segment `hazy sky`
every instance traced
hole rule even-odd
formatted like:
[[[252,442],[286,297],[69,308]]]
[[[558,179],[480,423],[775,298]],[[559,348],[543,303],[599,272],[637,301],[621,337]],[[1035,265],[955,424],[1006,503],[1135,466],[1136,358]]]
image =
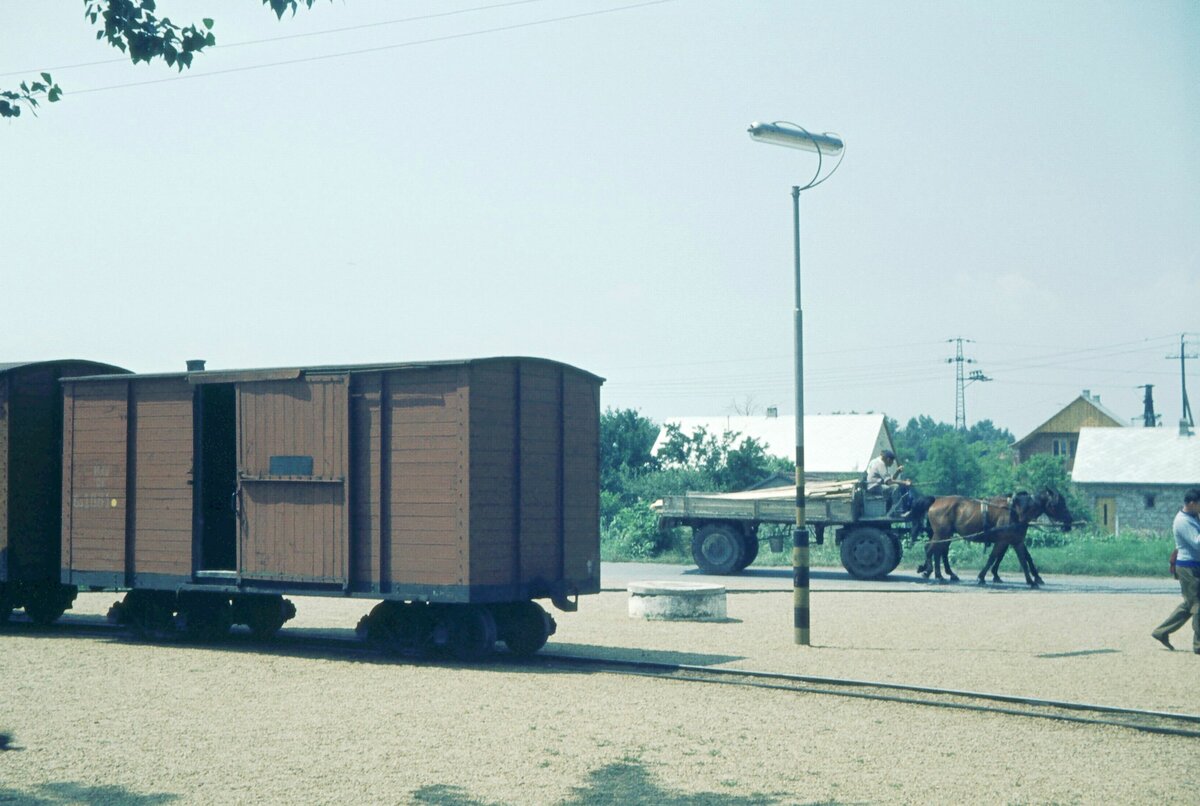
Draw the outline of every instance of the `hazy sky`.
[[[1142,384],[1153,383],[1158,410],[1173,428],[1180,414],[1179,337],[1200,353],[1200,7],[1196,2],[747,2],[743,0],[368,1],[327,2],[280,22],[256,0],[160,0],[159,11],[179,21],[213,17],[218,44],[180,78],[163,64],[133,66],[95,39],[80,2],[0,0],[0,90],[49,69],[65,92],[61,103],[0,124],[0,268],[5,316],[0,362],[78,356],[146,372],[182,370],[186,358],[207,358],[209,368],[420,360],[522,354],[563,360],[608,378],[602,402],[654,417],[731,413],[735,405],[792,411],[792,242],[790,185],[805,183],[816,166],[808,153],[753,143],[744,131],[753,120],[786,120],[843,136],[848,148],[839,172],[801,198],[807,411],[882,411],[903,421],[919,413],[954,422],[954,336],[974,339],[964,350],[993,381],[967,387],[967,421],[987,418],[1021,436],[1087,388],[1125,418],[1141,414]],[[1200,408],[1200,360],[1188,362],[1193,408]]]

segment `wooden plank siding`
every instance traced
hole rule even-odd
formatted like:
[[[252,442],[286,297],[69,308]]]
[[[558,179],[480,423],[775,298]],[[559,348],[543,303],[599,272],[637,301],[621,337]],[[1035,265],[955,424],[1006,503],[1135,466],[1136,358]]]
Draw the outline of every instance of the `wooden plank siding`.
[[[467,585],[469,490],[467,480],[469,463],[467,373],[464,367],[450,366],[387,373],[388,402],[387,419],[390,441],[388,453],[389,501],[387,542],[391,584],[420,586]]]
[[[560,509],[562,490],[561,442],[562,418],[560,368],[540,363],[522,362],[520,374],[519,402],[520,430],[519,448],[520,458],[519,531],[521,544],[520,555],[521,560],[520,573],[522,581],[539,580],[551,581],[560,579],[563,559],[562,542],[564,525]]]
[[[126,541],[128,381],[114,381],[67,385],[64,407],[64,442],[70,446],[64,458],[63,479],[64,522],[62,555],[64,563],[72,572],[124,574]]]
[[[349,462],[351,475],[350,518],[351,541],[350,580],[352,586],[361,590],[388,590],[385,578],[385,553],[381,538],[388,512],[382,508],[384,476],[380,459],[385,441],[382,426],[383,377],[381,373],[354,374],[351,378],[350,398],[351,438]]]
[[[521,561],[516,499],[518,488],[517,464],[518,404],[516,392],[520,369],[516,361],[483,363],[472,368],[470,420],[469,424],[471,493],[469,523],[471,547],[470,579],[474,584],[507,585],[520,583]]]
[[[237,398],[239,442],[240,554],[241,576],[252,579],[345,582],[347,578],[348,509],[347,504],[348,471],[349,375],[310,375],[301,379],[239,383]],[[271,473],[271,457],[300,456],[312,458],[312,475],[283,477]]]
[[[599,491],[600,487],[599,386],[589,378],[568,370],[564,377],[564,401],[565,424],[564,463],[565,539],[566,553],[563,570],[564,579],[574,581],[595,580],[598,589],[600,563],[599,552]]]
[[[129,525],[134,556],[131,572],[139,574],[155,574],[190,577],[192,570],[193,538],[193,411],[194,389],[182,378],[143,380],[133,384],[130,397],[133,407],[132,463],[133,514]]]

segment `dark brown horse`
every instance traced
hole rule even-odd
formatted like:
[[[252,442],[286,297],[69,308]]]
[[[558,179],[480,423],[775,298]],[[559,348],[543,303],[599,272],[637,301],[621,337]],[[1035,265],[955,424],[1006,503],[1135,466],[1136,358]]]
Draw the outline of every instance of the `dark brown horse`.
[[[930,534],[925,561],[916,570],[927,578],[933,572],[939,581],[945,581],[940,570],[944,567],[951,582],[959,580],[950,567],[948,557],[949,547],[956,534],[965,540],[993,544],[991,554],[978,576],[978,584],[986,584],[986,574],[991,571],[994,582],[999,582],[998,565],[1010,545],[1014,548],[1028,584],[1036,588],[1043,583],[1025,543],[1025,537],[1029,524],[1043,513],[1063,522],[1065,531],[1070,529],[1071,517],[1063,497],[1054,490],[1044,489],[1036,496],[1023,491],[1007,497],[1000,496],[987,499],[974,499],[957,496],[940,497],[933,500],[926,513]]]

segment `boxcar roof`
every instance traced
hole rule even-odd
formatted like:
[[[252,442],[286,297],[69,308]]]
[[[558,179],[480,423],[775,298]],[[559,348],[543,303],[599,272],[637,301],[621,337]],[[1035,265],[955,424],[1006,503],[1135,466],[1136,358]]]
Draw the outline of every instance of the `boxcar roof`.
[[[295,367],[213,370],[136,374],[98,374],[69,378],[74,381],[140,378],[187,378],[190,383],[197,384],[230,383],[244,381],[283,380],[301,377],[306,374],[356,373],[447,367],[506,361],[538,362],[566,368],[602,383],[606,379],[568,364],[549,359],[517,356],[498,356],[472,359],[340,365],[322,365]]]
[[[88,365],[97,372],[108,372],[113,375],[120,374],[128,374],[129,371],[115,365],[79,359],[56,359],[26,362],[0,362],[0,375],[17,370],[57,364],[84,364]]]

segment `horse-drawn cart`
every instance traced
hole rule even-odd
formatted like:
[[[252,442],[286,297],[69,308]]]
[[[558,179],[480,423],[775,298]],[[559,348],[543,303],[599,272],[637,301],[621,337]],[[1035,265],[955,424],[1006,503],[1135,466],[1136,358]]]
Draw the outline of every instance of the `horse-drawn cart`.
[[[764,524],[789,524],[795,522],[795,487],[787,486],[727,494],[689,492],[683,495],[668,496],[652,504],[662,528],[692,527],[692,555],[701,570],[711,574],[730,574],[742,571],[757,558],[760,542],[759,527]],[[881,579],[899,565],[903,552],[902,537],[908,534],[908,524],[902,519],[889,516],[884,498],[867,495],[862,480],[810,481],[805,484],[805,519],[819,545],[824,542],[826,530],[832,527],[843,565],[853,577],[865,579]],[[767,537],[773,551],[782,551],[785,538],[782,533]]]

